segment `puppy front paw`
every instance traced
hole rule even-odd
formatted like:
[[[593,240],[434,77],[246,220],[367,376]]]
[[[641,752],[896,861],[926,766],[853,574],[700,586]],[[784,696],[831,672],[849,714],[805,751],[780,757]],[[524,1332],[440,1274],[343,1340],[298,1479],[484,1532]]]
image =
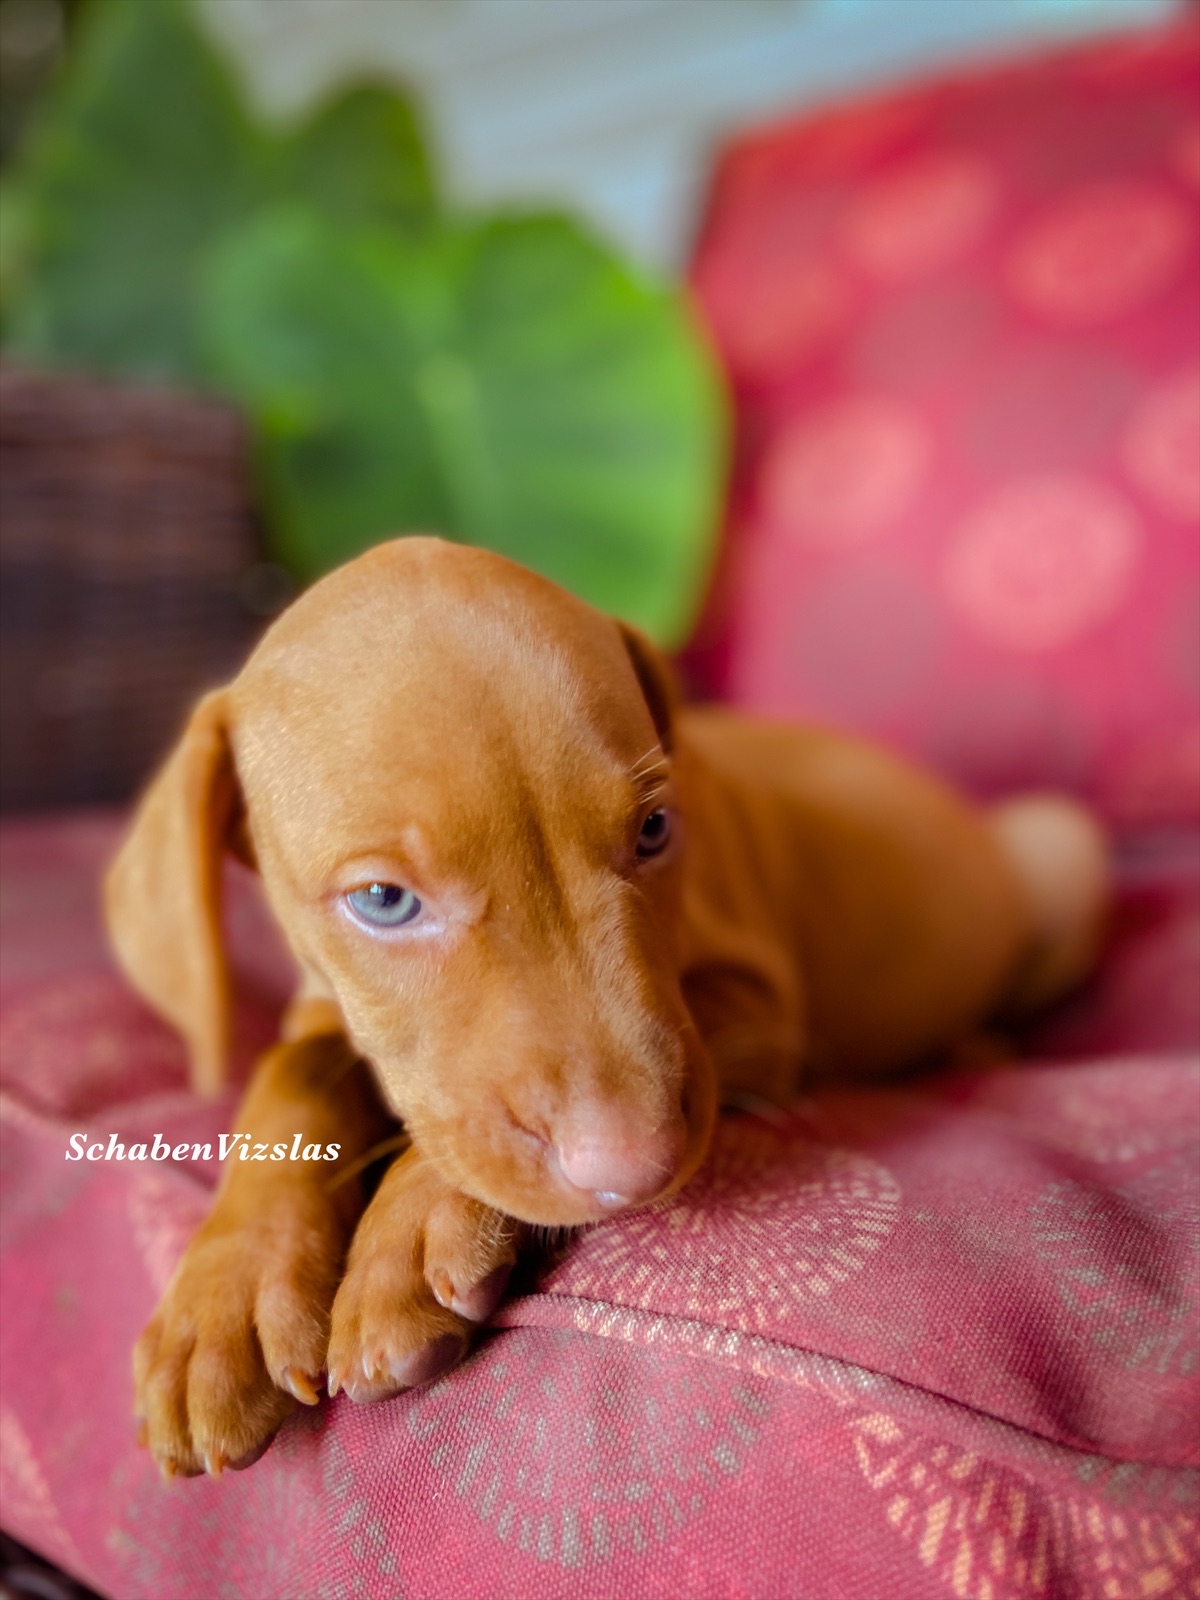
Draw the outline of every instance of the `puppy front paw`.
[[[134,1354],[135,1413],[141,1442],[149,1447],[165,1477],[243,1469],[259,1458],[297,1401],[315,1406],[326,1353],[329,1315],[343,1254],[342,1233],[330,1216],[306,1214],[304,1205],[288,1203],[239,1226],[213,1216],[191,1242],[160,1304],[136,1344]]]
[[[417,1150],[411,1149],[392,1166],[357,1227],[344,1277],[334,1301],[328,1359],[329,1395],[342,1389],[356,1402],[373,1401],[434,1380],[465,1355],[473,1330],[492,1314],[502,1295],[517,1254],[520,1224],[447,1185]]]

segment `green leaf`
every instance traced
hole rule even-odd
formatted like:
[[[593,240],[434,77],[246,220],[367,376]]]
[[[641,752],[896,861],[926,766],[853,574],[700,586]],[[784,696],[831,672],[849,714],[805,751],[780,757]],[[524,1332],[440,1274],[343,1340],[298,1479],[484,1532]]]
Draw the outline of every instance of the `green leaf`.
[[[228,240],[208,274],[203,317],[214,373],[259,422],[260,457],[281,559],[310,578],[394,532],[434,530],[506,553],[672,644],[681,637],[694,612],[714,533],[724,462],[724,413],[714,368],[681,300],[635,277],[595,241],[561,217],[525,217],[432,232],[417,240],[378,230],[337,231],[292,209],[263,219]]]
[[[428,218],[431,182],[411,112],[397,96],[370,86],[346,92],[294,132],[274,134],[253,122],[233,74],[196,25],[184,0],[98,0],[85,20],[76,55],[22,163],[21,190],[32,238],[30,268],[8,310],[6,338],[23,353],[49,361],[184,380],[203,380],[205,372],[196,342],[194,297],[206,256],[223,233],[267,205],[290,196],[323,208],[343,222],[378,218],[410,223]]]
[[[272,185],[277,198],[301,197],[330,218],[352,224],[391,222],[405,228],[425,222],[433,211],[434,194],[419,129],[412,107],[387,85],[363,83],[352,86],[319,108],[292,136],[278,141],[278,162]]]
[[[0,180],[0,327],[2,327],[10,308],[28,281],[33,231],[28,198],[21,184],[7,175]]]

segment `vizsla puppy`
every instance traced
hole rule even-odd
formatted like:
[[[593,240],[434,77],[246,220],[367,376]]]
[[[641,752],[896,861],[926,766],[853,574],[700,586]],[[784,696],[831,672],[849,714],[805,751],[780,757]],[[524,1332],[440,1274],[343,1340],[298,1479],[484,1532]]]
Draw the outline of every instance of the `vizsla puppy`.
[[[186,1035],[201,1090],[220,1085],[229,1004],[217,906],[221,855],[228,848],[254,865],[302,976],[280,1043],[261,1061],[235,1126],[258,1142],[339,1144],[339,1164],[230,1162],[210,1216],[191,1245],[135,1352],[137,1406],[147,1441],[165,1472],[212,1472],[255,1459],[294,1402],[315,1403],[320,1382],[367,1401],[428,1380],[454,1361],[497,1302],[526,1224],[574,1226],[670,1196],[702,1162],[722,1096],[787,1097],[819,1076],[864,1077],[924,1061],[995,1013],[1042,1003],[1081,978],[1094,955],[1107,892],[1105,846],[1087,815],[1066,801],[1033,798],[983,814],[903,762],[837,733],[766,726],[714,711],[676,711],[664,665],[641,637],[504,558],[432,538],[384,544],[318,583],[273,625],[235,683],[206,697],[146,797],[107,882],[109,925],[123,965],[143,996]],[[365,1208],[357,1168],[399,1119],[412,1139]]]

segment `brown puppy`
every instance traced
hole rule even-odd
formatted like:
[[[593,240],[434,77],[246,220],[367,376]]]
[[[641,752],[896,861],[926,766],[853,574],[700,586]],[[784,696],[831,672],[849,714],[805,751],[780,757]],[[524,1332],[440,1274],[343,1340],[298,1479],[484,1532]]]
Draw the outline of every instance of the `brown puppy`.
[[[676,712],[665,668],[642,638],[498,555],[415,537],[379,547],[315,585],[270,630],[234,684],[205,698],[145,799],[107,883],[114,943],[134,984],[188,1038],[199,1088],[220,1084],[229,1004],[217,907],[220,857],[229,848],[254,865],[303,977],[280,1044],[262,1060],[235,1126],[258,1141],[339,1143],[340,1167],[234,1162],[135,1354],[137,1405],[148,1441],[165,1472],[216,1471],[254,1459],[295,1400],[315,1404],[321,1375],[359,1400],[428,1380],[464,1351],[470,1326],[491,1314],[526,1224],[575,1225],[672,1194],[703,1160],[721,1096],[787,1096],[816,1075],[867,1075],[923,1061],[1002,1008],[1040,1003],[1078,980],[1094,956],[1108,888],[1104,844],[1087,815],[1063,800],[1026,800],[985,816],[906,764],[839,734],[762,726],[717,712]],[[364,1211],[355,1167],[400,1118],[412,1139]]]

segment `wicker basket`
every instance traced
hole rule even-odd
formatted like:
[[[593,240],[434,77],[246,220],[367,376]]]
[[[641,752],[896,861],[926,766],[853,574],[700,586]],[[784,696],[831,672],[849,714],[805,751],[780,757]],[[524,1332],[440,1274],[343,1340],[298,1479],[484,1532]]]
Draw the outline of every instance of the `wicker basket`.
[[[0,369],[0,806],[9,809],[125,799],[139,786],[168,747],[198,692],[230,676],[263,626],[263,593],[271,587],[261,556],[246,474],[246,434],[239,416],[222,405],[175,393],[8,368]]]

